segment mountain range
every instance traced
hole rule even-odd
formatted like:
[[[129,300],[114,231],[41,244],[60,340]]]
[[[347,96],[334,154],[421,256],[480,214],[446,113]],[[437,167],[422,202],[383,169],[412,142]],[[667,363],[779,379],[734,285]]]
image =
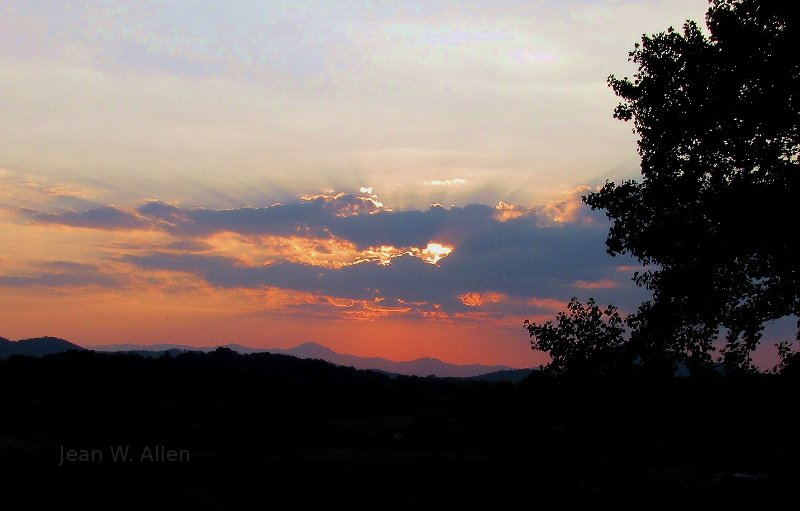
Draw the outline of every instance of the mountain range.
[[[292,356],[303,359],[319,359],[338,365],[404,375],[467,378],[481,377],[503,372],[503,378],[515,381],[521,380],[530,373],[530,369],[516,369],[502,365],[483,365],[479,364],[463,365],[452,364],[433,358],[422,358],[410,361],[395,361],[378,357],[363,357],[339,353],[317,343],[308,342],[286,349],[275,348],[271,349],[254,348],[238,344],[229,344],[222,346],[243,354],[265,352]],[[179,353],[185,351],[212,351],[217,347],[197,347],[175,344],[140,345],[136,344],[118,344],[91,347],[97,351],[124,352],[135,352],[143,355],[158,356],[165,352]]]
[[[254,348],[238,344],[229,344],[221,346],[243,354],[264,352],[291,356],[303,359],[319,359],[338,365],[371,370],[398,375],[447,377],[481,379],[496,381],[504,380],[519,381],[530,373],[531,369],[516,369],[501,365],[483,365],[479,364],[463,365],[452,364],[433,358],[422,358],[410,361],[395,361],[378,357],[363,357],[339,353],[317,343],[308,342],[292,348],[284,349],[277,348],[271,349]],[[74,349],[85,349],[68,341],[53,337],[45,337],[13,341],[0,337],[0,360],[14,355],[42,356]],[[151,345],[131,344],[110,344],[90,347],[94,351],[135,353],[144,356],[160,356],[165,353],[178,354],[190,351],[211,352],[218,347],[198,347],[176,344],[155,344]]]
[[[483,365],[479,364],[459,365],[444,362],[434,358],[422,358],[410,361],[395,361],[377,357],[368,358],[345,354],[341,354],[319,344],[308,342],[289,349],[269,349],[271,353],[290,355],[300,358],[307,358],[324,360],[338,365],[351,366],[360,369],[368,369],[377,370],[389,373],[420,376],[455,377],[461,378],[481,376],[486,374],[512,370],[511,367],[500,365]]]

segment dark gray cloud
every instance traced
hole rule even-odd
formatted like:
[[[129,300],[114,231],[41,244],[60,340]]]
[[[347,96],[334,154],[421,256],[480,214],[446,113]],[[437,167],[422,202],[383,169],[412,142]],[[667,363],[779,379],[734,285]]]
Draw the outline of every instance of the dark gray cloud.
[[[150,201],[137,208],[137,213],[151,221],[160,228],[177,235],[194,236],[206,236],[217,232],[226,231],[249,235],[266,235],[319,237],[338,230],[335,226],[347,218],[369,217],[373,213],[383,213],[379,204],[370,195],[341,193],[309,197],[300,202],[289,204],[277,204],[261,208],[250,208],[213,210],[202,208],[183,209],[177,206],[158,201]]]
[[[127,276],[119,273],[107,272],[97,265],[60,261],[42,263],[36,267],[38,271],[24,274],[8,275],[0,275],[0,286],[5,287],[20,288],[38,286],[58,288],[68,288],[92,286],[107,287],[119,287],[127,283]]]
[[[497,227],[500,223],[493,218],[495,210],[489,206],[473,204],[462,208],[455,207],[448,209],[436,205],[425,211],[399,211],[383,212],[376,214],[334,218],[328,228],[332,234],[352,241],[360,248],[379,245],[408,246],[424,246],[431,241],[450,243],[456,243]]]
[[[134,211],[108,206],[81,211],[70,211],[51,213],[23,210],[24,215],[35,222],[111,230],[130,229],[160,229],[177,236],[188,237],[204,237],[220,232],[232,232],[244,235],[263,235],[317,237],[327,238],[332,235],[353,242],[360,250],[381,245],[425,247],[428,242],[457,243],[485,230],[490,230],[500,223],[494,218],[495,209],[489,206],[473,204],[462,208],[456,207],[446,209],[440,206],[433,206],[424,211],[415,210],[393,211],[384,209],[368,194],[334,194],[319,196],[291,204],[276,204],[268,207],[213,210],[202,208],[184,208],[158,201],[148,201]],[[521,219],[531,223],[540,220],[535,217]]]
[[[113,206],[104,206],[83,211],[67,211],[56,213],[48,213],[25,209],[21,210],[22,214],[36,223],[65,225],[76,227],[115,230],[152,229],[151,222],[147,219],[130,211]]]

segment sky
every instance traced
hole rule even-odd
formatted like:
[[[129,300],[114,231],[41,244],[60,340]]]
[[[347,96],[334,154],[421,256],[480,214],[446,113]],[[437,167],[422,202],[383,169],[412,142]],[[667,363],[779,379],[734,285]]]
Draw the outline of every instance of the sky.
[[[312,340],[344,353],[404,360],[432,356],[449,362],[535,366],[547,358],[530,350],[523,320],[550,320],[574,296],[613,303],[630,313],[646,295],[630,282],[636,261],[605,254],[606,218],[582,205],[579,198],[608,180],[637,177],[639,162],[631,126],[611,118],[617,100],[606,84],[607,75],[630,76],[635,70],[626,58],[642,35],[704,18],[705,0],[639,1],[210,2],[8,1],[0,3],[0,245],[0,335],[11,339],[54,334],[85,346],[115,343],[178,343],[207,346],[236,342],[256,347],[288,347]]]

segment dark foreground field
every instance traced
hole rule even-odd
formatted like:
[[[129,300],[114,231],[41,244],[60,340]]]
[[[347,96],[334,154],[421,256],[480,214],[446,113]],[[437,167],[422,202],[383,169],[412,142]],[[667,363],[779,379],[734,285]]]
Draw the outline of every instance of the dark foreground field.
[[[16,357],[0,362],[0,488],[6,499],[18,498],[36,508],[76,503],[87,509],[261,509],[341,503],[359,507],[459,506],[548,505],[583,508],[609,502],[617,507],[766,506],[794,498],[798,469],[797,379],[790,376],[715,377],[703,379],[571,381],[535,373],[520,385],[406,377],[391,377],[271,354],[239,355],[224,349],[211,353],[149,359],[136,356],[70,352],[40,358]]]

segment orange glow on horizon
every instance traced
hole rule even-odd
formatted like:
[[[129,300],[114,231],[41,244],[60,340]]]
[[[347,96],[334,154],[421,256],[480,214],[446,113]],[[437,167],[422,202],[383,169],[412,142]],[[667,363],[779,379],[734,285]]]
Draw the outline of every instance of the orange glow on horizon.
[[[104,344],[132,343],[140,344],[174,343],[195,346],[215,346],[234,343],[260,348],[286,348],[310,341],[326,345],[338,352],[365,357],[381,357],[393,360],[408,360],[430,357],[457,364],[503,364],[515,367],[534,367],[541,363],[541,355],[530,351],[524,332],[520,335],[517,318],[507,318],[497,323],[472,322],[460,320],[430,321],[423,317],[408,317],[399,311],[377,310],[373,303],[362,309],[373,315],[370,321],[349,321],[338,314],[328,316],[315,314],[313,321],[298,321],[298,316],[267,312],[264,308],[270,300],[295,302],[302,307],[313,295],[285,295],[280,291],[274,291],[261,302],[254,301],[251,295],[234,290],[193,293],[122,293],[87,289],[85,293],[44,293],[36,289],[21,289],[14,293],[0,293],[0,310],[4,311],[1,336],[16,339],[51,335],[61,337],[85,347]],[[353,306],[363,306],[363,302],[355,302]]]

